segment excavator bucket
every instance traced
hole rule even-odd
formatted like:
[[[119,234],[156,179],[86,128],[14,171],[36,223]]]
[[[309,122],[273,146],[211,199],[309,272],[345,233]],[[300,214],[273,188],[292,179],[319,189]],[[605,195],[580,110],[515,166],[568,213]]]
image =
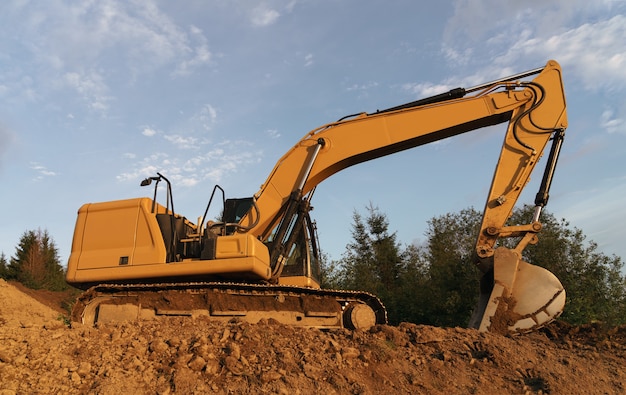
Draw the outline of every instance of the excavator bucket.
[[[493,272],[486,274],[481,281],[481,293],[478,305],[475,310],[469,326],[480,330],[504,334],[529,332],[550,322],[556,318],[562,313],[565,303],[565,290],[556,276],[544,268],[522,261],[518,252],[504,247],[500,247],[495,251]]]

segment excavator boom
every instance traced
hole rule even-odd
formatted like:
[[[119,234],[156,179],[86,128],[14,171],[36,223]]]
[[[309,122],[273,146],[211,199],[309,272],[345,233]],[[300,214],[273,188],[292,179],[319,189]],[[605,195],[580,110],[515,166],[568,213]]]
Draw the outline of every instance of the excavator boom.
[[[565,98],[560,67],[556,61],[549,61],[544,67],[466,89],[458,88],[442,94],[372,113],[360,113],[317,128],[308,133],[280,158],[258,192],[251,198],[223,200],[223,221],[214,223],[205,219],[218,187],[214,190],[204,214],[195,224],[174,212],[169,181],[160,174],[144,181],[167,182],[168,199],[165,207],[156,202],[156,185],[154,199],[143,198],[84,205],[79,211],[67,276],[67,282],[82,287],[101,286],[82,302],[83,309],[77,316],[85,316],[84,311],[98,311],[105,301],[118,300],[102,310],[117,311],[122,299],[132,306],[130,294],[141,293],[143,283],[154,293],[154,284],[163,284],[160,289],[170,295],[166,299],[181,298],[186,284],[206,300],[235,292],[252,299],[266,288],[270,297],[281,299],[299,292],[301,305],[312,298],[340,301],[336,306],[315,307],[320,311],[333,312],[333,326],[366,327],[386,320],[383,306],[371,296],[340,295],[340,291],[301,291],[319,287],[315,264],[318,257],[314,225],[309,216],[311,198],[316,187],[325,179],[346,168],[363,162],[493,125],[508,123],[501,152],[485,207],[480,233],[476,243],[476,266],[485,274],[479,303],[471,325],[482,330],[509,332],[531,330],[552,320],[562,311],[565,294],[557,278],[545,270],[521,260],[523,250],[540,231],[539,214],[547,199],[547,194],[559,150],[553,147],[538,199],[536,217],[532,224],[511,228],[505,223],[552,136],[559,147],[567,122]],[[295,308],[286,322],[314,326],[329,326],[301,318],[306,309]],[[502,237],[518,237],[522,240],[514,250],[496,246]],[[233,284],[247,282],[249,288],[216,286],[224,281]],[[255,317],[270,313],[262,308]],[[100,313],[89,314],[96,322]],[[521,80],[535,75],[531,82]],[[346,325],[345,314],[352,316]],[[275,304],[270,310],[281,310]]]

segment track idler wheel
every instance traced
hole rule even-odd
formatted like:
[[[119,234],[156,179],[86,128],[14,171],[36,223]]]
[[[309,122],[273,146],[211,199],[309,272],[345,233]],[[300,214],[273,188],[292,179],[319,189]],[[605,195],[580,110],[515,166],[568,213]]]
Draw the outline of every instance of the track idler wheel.
[[[373,309],[369,306],[367,304],[354,302],[348,305],[344,311],[343,316],[344,327],[351,329],[362,330],[367,330],[376,324],[376,315]]]

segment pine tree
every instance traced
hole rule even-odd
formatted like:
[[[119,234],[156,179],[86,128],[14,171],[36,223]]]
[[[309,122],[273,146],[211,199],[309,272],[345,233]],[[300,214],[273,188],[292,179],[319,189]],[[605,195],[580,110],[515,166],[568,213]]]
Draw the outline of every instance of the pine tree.
[[[4,253],[5,252],[1,252],[0,255],[0,278],[7,279],[8,279],[8,262]]]
[[[428,263],[425,258],[424,247],[416,245],[410,244],[402,252],[401,261],[403,262],[402,271],[399,277],[396,293],[396,305],[393,314],[398,322],[403,322],[424,323],[428,322],[427,308],[427,301],[430,296],[427,292],[431,289],[428,280]]]
[[[433,218],[428,222],[427,239],[427,245],[424,249],[425,255],[424,259],[428,262],[427,281],[424,291],[422,308],[428,324],[442,326],[466,326],[478,298],[479,282],[481,274],[475,267],[472,260],[475,242],[479,227],[481,216],[475,209],[469,208],[458,213],[445,215]]]
[[[39,229],[36,231],[31,230],[25,232],[20,239],[15,255],[11,259],[7,269],[9,279],[16,280],[31,288],[36,289],[62,290],[67,287],[64,280],[64,272],[59,262],[58,252],[54,242],[46,230],[42,231]]]
[[[386,215],[380,212],[378,208],[371,204],[367,207],[368,217],[364,220],[358,212],[353,212],[353,224],[352,235],[353,241],[347,247],[342,259],[338,277],[338,283],[342,288],[367,291],[376,294],[388,308],[389,314],[389,322],[398,323],[397,305],[399,300],[398,296],[403,264],[400,248],[396,241],[396,234],[388,231],[388,221]]]

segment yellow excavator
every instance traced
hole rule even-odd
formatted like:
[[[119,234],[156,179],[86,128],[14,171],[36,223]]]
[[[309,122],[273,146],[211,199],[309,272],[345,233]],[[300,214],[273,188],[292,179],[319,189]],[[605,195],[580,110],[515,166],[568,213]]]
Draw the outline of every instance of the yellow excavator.
[[[238,319],[254,323],[263,319],[307,327],[364,329],[388,322],[385,307],[377,297],[367,292],[321,289],[319,285],[319,254],[315,223],[310,219],[311,199],[317,185],[330,176],[352,165],[496,124],[508,123],[475,247],[476,266],[483,274],[479,300],[469,327],[500,333],[530,332],[560,316],[565,304],[565,291],[557,278],[547,270],[521,260],[525,246],[536,243],[541,227],[539,216],[548,199],[548,193],[567,124],[566,107],[561,67],[552,59],[543,67],[466,89],[462,88],[381,111],[351,115],[308,132],[278,161],[260,190],[253,197],[227,199],[221,186],[214,187],[203,215],[195,223],[174,211],[172,187],[168,179],[159,173],[142,181],[142,185],[154,184],[154,196],[86,204],[79,209],[67,271],[67,283],[86,291],[76,300],[71,320],[89,325],[127,320],[150,319],[159,316],[206,316],[216,320]],[[549,142],[552,141],[539,191],[535,200],[535,214],[531,223],[511,226],[506,224],[516,202]],[[223,213],[217,222],[206,218],[212,204]],[[518,243],[513,249],[497,245],[500,238],[513,238]],[[157,202],[157,192],[165,189],[165,206]]]

